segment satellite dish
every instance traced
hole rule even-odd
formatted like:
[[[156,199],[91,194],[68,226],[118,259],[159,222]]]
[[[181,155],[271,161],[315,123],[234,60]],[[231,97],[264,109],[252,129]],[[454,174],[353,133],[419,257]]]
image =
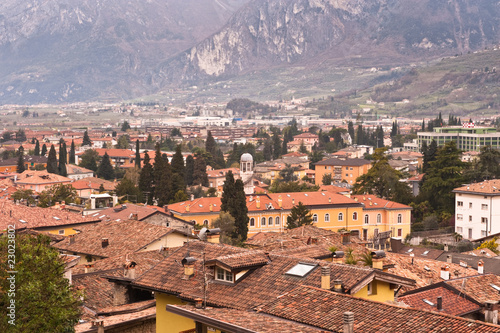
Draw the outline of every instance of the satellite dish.
[[[206,227],[203,227],[200,231],[198,235],[198,238],[201,240],[205,240],[206,238],[206,234],[208,230]]]

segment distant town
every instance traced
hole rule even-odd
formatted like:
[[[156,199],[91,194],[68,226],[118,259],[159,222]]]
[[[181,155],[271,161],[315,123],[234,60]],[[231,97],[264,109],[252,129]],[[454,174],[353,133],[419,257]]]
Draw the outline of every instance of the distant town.
[[[369,106],[326,113],[308,102],[297,99],[257,103],[244,99],[235,99],[226,104],[157,104],[153,102],[123,104],[101,103],[26,106],[0,105],[2,131],[0,135],[0,292],[3,315],[0,330],[7,332],[195,332],[499,332],[498,311],[500,284],[500,137],[498,117],[463,119],[450,113],[433,118],[413,119],[375,113]],[[51,313],[51,319],[40,320],[43,313]]]

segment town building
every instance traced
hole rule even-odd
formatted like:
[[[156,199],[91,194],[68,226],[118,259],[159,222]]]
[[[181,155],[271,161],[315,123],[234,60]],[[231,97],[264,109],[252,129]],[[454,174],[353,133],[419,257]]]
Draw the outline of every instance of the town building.
[[[71,183],[73,179],[52,173],[48,173],[46,170],[40,171],[35,171],[27,170],[22,173],[17,175],[15,178],[15,184],[19,189],[30,190],[39,193],[55,185],[66,185]]]
[[[454,189],[455,197],[455,232],[459,233],[465,239],[473,240],[495,234],[500,232],[500,224],[494,222],[500,218],[500,180],[495,179],[478,183],[474,183]]]
[[[434,139],[439,147],[450,141],[455,141],[459,150],[466,151],[480,151],[480,148],[484,146],[490,146],[496,149],[500,149],[500,132],[497,132],[496,128],[492,127],[476,127],[472,125],[470,126],[455,126],[434,128],[434,132],[418,132],[418,147],[420,152],[423,142],[427,142],[427,146],[431,144]]]
[[[315,163],[315,184],[319,185],[323,184],[323,177],[328,174],[331,175],[334,183],[346,182],[351,185],[355,184],[357,178],[362,175],[368,172],[372,165],[371,161],[363,159],[349,159],[331,158]]]

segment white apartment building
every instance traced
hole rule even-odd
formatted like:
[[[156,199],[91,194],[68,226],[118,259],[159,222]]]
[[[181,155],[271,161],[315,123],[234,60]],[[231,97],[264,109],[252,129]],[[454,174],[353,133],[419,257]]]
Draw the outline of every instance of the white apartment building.
[[[480,183],[475,183],[454,189],[455,197],[455,231],[463,236],[463,238],[471,240],[480,238],[495,234],[500,232],[500,180],[494,180],[484,181]]]

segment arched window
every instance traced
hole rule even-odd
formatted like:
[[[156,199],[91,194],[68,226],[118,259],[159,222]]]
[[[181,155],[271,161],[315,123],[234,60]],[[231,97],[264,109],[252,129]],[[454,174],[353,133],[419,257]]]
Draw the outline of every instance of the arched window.
[[[377,222],[379,225],[382,221],[382,217],[381,214],[377,214]]]
[[[364,217],[364,222],[365,224],[369,224],[369,215],[366,214]]]
[[[261,219],[261,226],[265,226],[266,224],[266,219],[267,218],[263,217]]]
[[[402,223],[402,214],[398,214],[397,219],[397,223]]]
[[[357,220],[358,216],[357,212],[353,212],[352,218],[353,220]]]
[[[280,217],[276,217],[275,220],[275,225],[280,225]]]
[[[318,216],[319,215],[315,214],[313,216],[313,221],[314,223],[318,222]]]
[[[253,227],[255,226],[255,219],[254,218],[250,218],[250,226]]]
[[[271,217],[269,217],[268,221],[268,225],[271,226],[273,225],[273,218]]]
[[[204,226],[208,226],[209,221],[208,220],[204,220],[203,222]]]
[[[326,222],[330,222],[330,217],[328,213],[326,215],[325,213],[324,221]]]
[[[339,213],[338,216],[338,221],[343,221],[343,213]]]

